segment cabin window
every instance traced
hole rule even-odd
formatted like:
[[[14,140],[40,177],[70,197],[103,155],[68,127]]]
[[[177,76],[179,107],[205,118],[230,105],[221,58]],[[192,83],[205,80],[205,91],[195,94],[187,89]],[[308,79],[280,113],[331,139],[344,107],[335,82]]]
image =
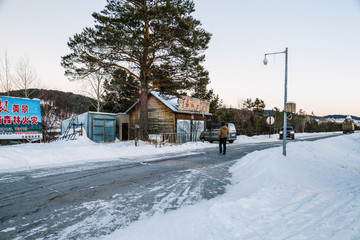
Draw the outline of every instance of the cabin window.
[[[182,143],[190,141],[191,125],[191,120],[181,119],[177,119],[177,142]]]
[[[199,141],[200,139],[200,135],[203,130],[204,132],[205,126],[205,121],[203,120],[193,120],[192,123],[193,121],[192,128],[192,141]]]
[[[197,120],[181,119],[177,119],[177,141],[178,143],[182,143],[190,141],[198,141],[200,137],[201,132],[204,131],[205,124],[205,120]]]

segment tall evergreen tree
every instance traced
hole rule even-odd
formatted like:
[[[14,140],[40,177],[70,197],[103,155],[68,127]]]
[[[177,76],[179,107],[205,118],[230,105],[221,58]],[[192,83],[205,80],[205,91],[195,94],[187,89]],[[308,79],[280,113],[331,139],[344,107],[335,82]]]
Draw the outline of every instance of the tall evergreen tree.
[[[136,80],[138,84],[132,85],[125,82],[122,83],[137,89],[140,99],[140,139],[147,139],[148,128],[147,95],[154,90],[159,90],[164,93],[176,94],[178,90],[190,90],[196,81],[208,74],[201,65],[205,57],[203,53],[209,43],[211,35],[202,28],[200,22],[191,16],[194,11],[194,4],[192,0],[108,0],[104,10],[99,13],[92,13],[96,23],[94,28],[85,28],[82,33],[76,34],[69,40],[68,45],[73,53],[62,57],[62,66],[66,68],[66,75],[73,79],[82,78],[93,72],[103,69],[110,71],[118,69],[124,70]]]
[[[266,132],[268,130],[266,122],[265,111],[265,105],[264,101],[258,98],[257,97],[253,103],[253,110],[255,117],[255,121],[254,125],[256,132],[256,134],[262,134]]]

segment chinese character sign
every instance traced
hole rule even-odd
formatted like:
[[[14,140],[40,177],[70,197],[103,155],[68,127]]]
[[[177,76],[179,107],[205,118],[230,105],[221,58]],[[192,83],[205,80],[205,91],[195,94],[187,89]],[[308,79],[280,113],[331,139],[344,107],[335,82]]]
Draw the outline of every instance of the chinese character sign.
[[[41,115],[40,100],[34,100],[21,98],[5,97],[0,96],[0,139],[42,139],[42,130]]]
[[[200,99],[184,96],[178,99],[178,103],[179,105],[178,110],[185,111],[196,112],[205,113],[209,113],[209,103],[206,101]]]

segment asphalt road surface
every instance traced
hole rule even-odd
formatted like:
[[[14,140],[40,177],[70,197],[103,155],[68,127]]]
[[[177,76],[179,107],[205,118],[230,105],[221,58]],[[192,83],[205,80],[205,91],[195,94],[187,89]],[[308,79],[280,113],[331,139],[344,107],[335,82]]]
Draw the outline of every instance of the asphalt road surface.
[[[0,173],[0,239],[96,239],[124,227],[137,220],[150,217],[156,213],[162,213],[180,208],[181,206],[190,205],[204,199],[210,199],[225,192],[226,185],[230,184],[229,177],[229,167],[237,160],[251,152],[273,147],[281,146],[282,141],[274,142],[238,145],[232,144],[227,144],[227,155],[218,155],[218,147],[192,151],[176,155],[172,154],[145,157],[141,163],[125,164],[120,161],[113,161],[79,165],[57,168],[52,168],[10,173]],[[311,141],[327,137],[316,137],[305,141]]]

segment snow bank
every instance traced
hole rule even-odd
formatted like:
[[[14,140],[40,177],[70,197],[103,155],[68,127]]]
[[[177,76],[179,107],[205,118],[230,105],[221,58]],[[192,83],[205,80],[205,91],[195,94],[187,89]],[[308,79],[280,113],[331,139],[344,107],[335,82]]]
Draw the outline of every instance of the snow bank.
[[[273,134],[271,135],[257,135],[250,137],[243,135],[237,136],[237,140],[234,141],[235,145],[237,142],[238,144],[245,143],[251,143],[264,142],[268,142],[279,141],[279,135],[277,134]],[[318,136],[325,136],[338,134],[341,132],[321,132],[319,133],[295,133],[295,139],[303,139],[312,138]]]
[[[212,144],[205,142],[188,143],[180,145],[165,145],[160,148],[153,145],[141,142],[139,147],[135,147],[134,141],[109,143],[94,143],[85,136],[77,138],[77,140],[61,141],[49,143],[38,143],[7,146],[0,146],[0,171],[10,171],[59,166],[92,162],[109,161],[117,161],[126,163],[130,161],[134,162],[141,161],[143,156],[157,155],[160,154],[185,152],[203,148],[217,147],[217,143]],[[262,142],[273,141],[278,141],[278,134],[273,134],[270,139],[268,135],[254,136],[255,137],[239,136],[233,144],[238,144]],[[317,136],[322,134],[297,134],[297,138],[309,136]],[[325,134],[335,134],[333,133],[322,133]]]
[[[142,156],[146,156],[158,154],[170,153],[174,153],[214,146],[208,143],[188,143],[180,145],[155,147],[155,145],[139,142],[139,146],[135,147],[135,141],[107,143],[95,143],[85,136],[77,138],[77,140],[61,141],[49,143],[41,143],[25,144],[9,146],[0,146],[1,151],[0,158],[0,171],[9,171],[30,169],[57,166],[61,166],[91,162],[114,161],[114,160],[126,163],[130,161],[142,161]]]
[[[283,157],[279,148],[270,149],[251,153],[240,160],[231,169],[232,175],[232,183],[225,194],[214,199],[164,214],[158,214],[149,219],[138,221],[126,228],[119,230],[103,239],[145,239],[150,240],[173,239],[216,240],[223,239],[360,239],[360,134],[353,134],[312,142],[296,142],[287,144],[288,156]]]

